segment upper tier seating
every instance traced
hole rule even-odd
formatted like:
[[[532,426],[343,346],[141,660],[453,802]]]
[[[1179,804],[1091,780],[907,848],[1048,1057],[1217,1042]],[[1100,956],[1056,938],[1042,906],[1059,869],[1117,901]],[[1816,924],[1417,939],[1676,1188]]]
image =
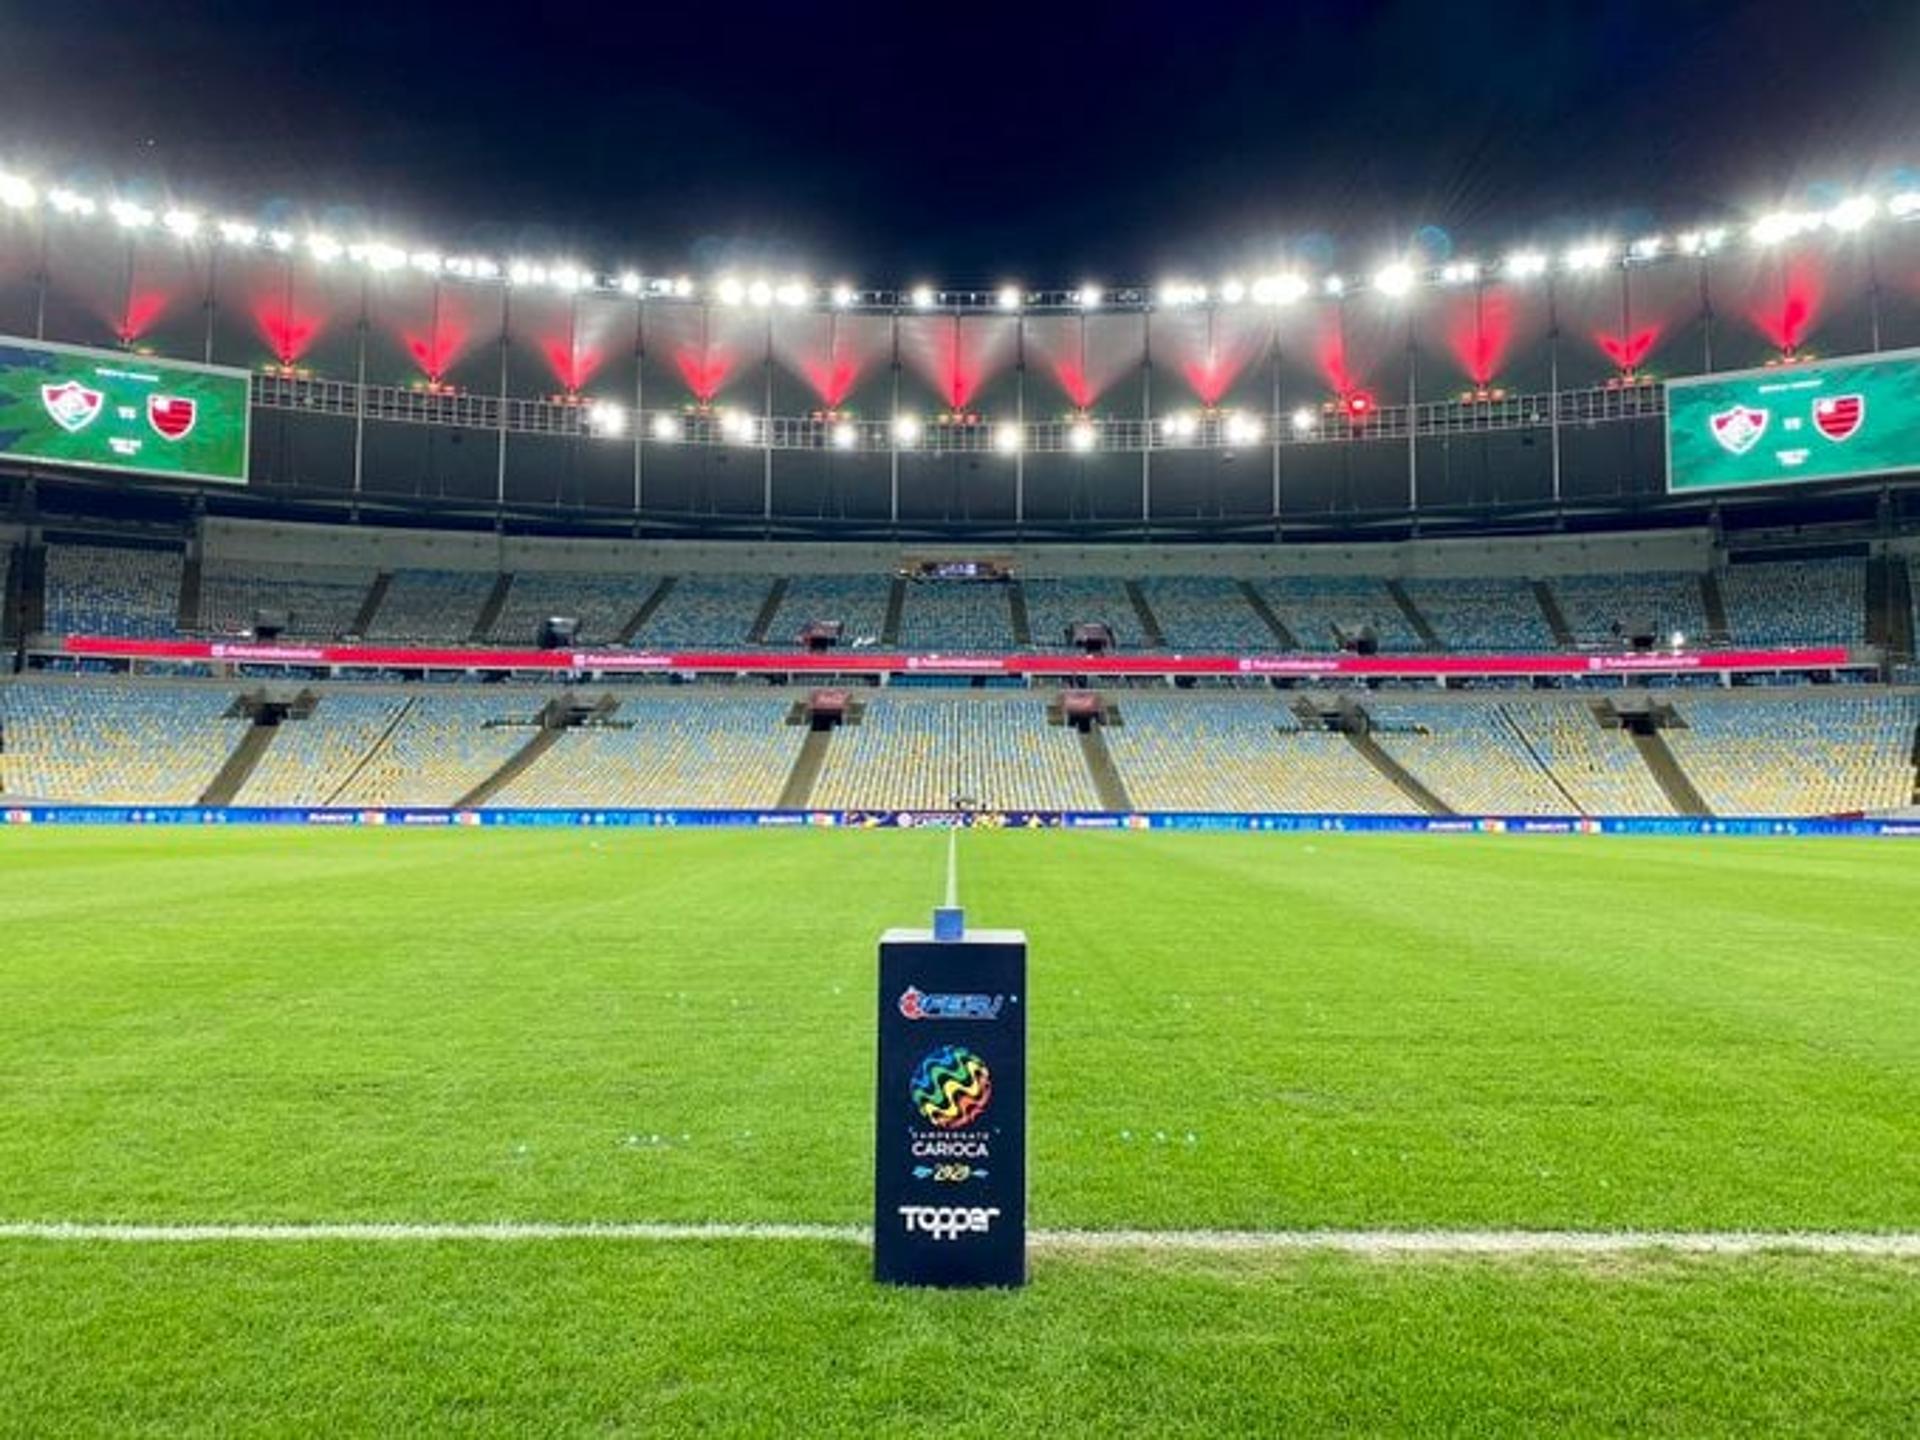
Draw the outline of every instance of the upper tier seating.
[[[1862,644],[1865,638],[1866,563],[1858,558],[1730,565],[1721,573],[1720,584],[1728,618],[1729,636],[1734,643],[1763,645]]]
[[[1743,697],[1688,695],[1676,703],[1686,727],[1663,730],[1666,743],[1711,810],[1719,815],[1808,816],[1911,805],[1915,792],[1913,754],[1920,704],[1912,695],[1864,695],[1829,692],[1819,696]]]
[[[201,579],[200,630],[212,634],[236,634],[252,630],[257,610],[281,610],[288,616],[287,637],[328,640],[349,633],[377,575],[371,568],[275,562],[208,560]]]
[[[251,724],[247,718],[226,718],[236,695],[224,687],[149,685],[111,681],[61,682],[28,680],[0,686],[0,723],[6,742],[0,761],[0,779],[8,796],[81,803],[153,805],[189,805],[197,802]]]
[[[778,648],[795,646],[801,628],[813,621],[839,621],[843,624],[842,645],[849,645],[858,639],[877,640],[884,627],[891,581],[883,576],[804,575],[792,577],[764,638],[767,645]]]
[[[12,636],[15,628],[13,608],[6,603],[15,548],[12,541],[0,537],[0,635]]]
[[[1672,815],[1672,807],[1624,728],[1602,728],[1586,704],[1558,699],[1512,699],[1500,704],[1583,814],[1601,816]]]
[[[1556,647],[1555,637],[1528,580],[1512,577],[1479,577],[1471,578],[1422,578],[1407,580],[1404,589],[1448,651],[1473,653],[1549,650]]]
[[[694,576],[682,575],[636,638],[653,649],[698,648],[729,649],[743,647],[773,582],[768,576]]]
[[[1041,579],[1026,579],[1022,585],[1032,641],[1037,648],[1068,649],[1067,628],[1078,621],[1104,623],[1111,628],[1117,647],[1129,651],[1147,647],[1147,640],[1123,581],[1116,579]]]
[[[1422,650],[1422,643],[1389,592],[1384,581],[1374,577],[1296,576],[1258,582],[1262,595],[1304,651],[1330,651],[1338,648],[1335,626],[1372,625],[1382,649],[1394,654]]]
[[[936,699],[903,701],[879,697],[868,704],[860,724],[844,726],[835,734],[810,802],[821,808],[947,809],[961,796],[995,809],[1090,810],[1100,806],[1075,733],[1069,727],[1048,725],[1042,702],[1025,695],[1011,698]]]
[[[907,585],[898,640],[902,648],[914,651],[955,652],[1004,652],[1014,648],[1010,604],[1007,587],[1001,583],[927,581]]]
[[[1162,697],[1128,694],[1121,703],[1122,724],[1106,729],[1105,738],[1134,807],[1147,810],[1417,813],[1417,806],[1357,752],[1344,736],[1323,730],[1306,730],[1281,700],[1267,697]]]
[[[769,807],[776,804],[808,729],[784,723],[790,701],[762,696],[721,694],[623,697],[610,725],[571,729],[488,803],[498,806],[566,807]]]
[[[48,548],[46,578],[46,629],[54,634],[93,634],[143,638],[164,638],[176,635],[184,559],[180,551],[60,544]]]
[[[1212,652],[1238,654],[1270,652],[1282,648],[1271,629],[1251,606],[1238,581],[1198,577],[1166,577],[1142,581],[1142,587],[1169,648],[1189,653]]]
[[[1366,707],[1373,724],[1372,739],[1454,812],[1471,814],[1565,815],[1574,807],[1568,796],[1557,787],[1530,751],[1499,704],[1368,700]]]
[[[1690,572],[1664,571],[1633,574],[1572,575],[1554,580],[1551,586],[1576,643],[1585,646],[1613,646],[1621,640],[1612,627],[1617,623],[1633,624],[1651,620],[1662,640],[1677,632],[1696,642],[1704,641],[1709,632],[1700,575]]]
[[[324,692],[309,717],[283,721],[261,760],[235,798],[234,804],[268,806],[312,806],[326,804],[354,772],[407,703],[407,696],[394,692],[356,693],[348,689]]]
[[[491,641],[514,647],[533,646],[541,624],[552,617],[569,617],[579,621],[577,637],[581,643],[599,645],[613,643],[660,583],[657,576],[521,571],[515,574],[505,603],[490,630]]]
[[[343,806],[451,805],[491,775],[535,735],[530,723],[540,712],[546,697],[535,693],[496,690],[482,693],[425,691],[415,696],[390,738],[357,773],[335,802]]]
[[[403,569],[393,572],[388,589],[370,627],[370,638],[449,642],[469,641],[498,578],[494,573],[484,572]]]

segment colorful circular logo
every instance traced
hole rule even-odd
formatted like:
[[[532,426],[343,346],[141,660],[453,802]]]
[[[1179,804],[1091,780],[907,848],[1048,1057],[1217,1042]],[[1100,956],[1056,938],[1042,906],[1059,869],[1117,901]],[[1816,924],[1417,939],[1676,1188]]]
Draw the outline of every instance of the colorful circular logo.
[[[927,1053],[916,1068],[910,1087],[911,1098],[923,1117],[938,1129],[960,1129],[969,1125],[985,1111],[991,1096],[991,1079],[988,1067],[979,1056],[959,1045],[947,1045]]]

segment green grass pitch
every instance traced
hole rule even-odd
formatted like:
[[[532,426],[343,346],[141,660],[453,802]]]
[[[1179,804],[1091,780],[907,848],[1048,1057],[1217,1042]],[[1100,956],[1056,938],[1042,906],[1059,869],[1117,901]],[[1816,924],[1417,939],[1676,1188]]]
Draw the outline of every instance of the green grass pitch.
[[[1504,838],[965,833],[961,889],[972,923],[1026,928],[1032,941],[1032,1222],[1051,1228],[1920,1230],[1920,852],[1892,843]],[[944,837],[898,833],[0,830],[0,1221],[865,1221],[869,1187],[874,942],[883,927],[922,921],[943,885]],[[0,1239],[0,1433],[349,1432],[1073,1433],[1279,1431],[1902,1433],[1920,1412],[1920,1264],[1805,1256],[1430,1259],[1043,1251],[1027,1293],[961,1296],[877,1291],[859,1246],[829,1241],[118,1245]]]

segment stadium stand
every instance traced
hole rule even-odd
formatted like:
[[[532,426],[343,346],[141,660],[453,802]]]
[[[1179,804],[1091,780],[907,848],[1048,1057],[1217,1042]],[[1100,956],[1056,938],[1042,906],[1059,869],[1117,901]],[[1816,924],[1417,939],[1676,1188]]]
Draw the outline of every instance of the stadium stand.
[[[1915,795],[1914,746],[1920,703],[1912,694],[1828,694],[1817,696],[1781,695],[1763,697],[1687,696],[1676,707],[1686,725],[1663,732],[1668,748],[1715,814],[1799,817],[1909,806]]]
[[[505,604],[489,630],[489,639],[504,645],[533,645],[541,622],[554,617],[569,617],[579,621],[578,640],[599,645],[613,642],[657,587],[660,579],[654,576],[522,571],[514,575]]]
[[[1479,577],[1475,578],[1428,578],[1405,581],[1405,590],[1448,650],[1458,652],[1542,651],[1556,648],[1555,639],[1528,580],[1510,577]]]
[[[1247,600],[1239,581],[1201,577],[1167,577],[1144,580],[1141,586],[1158,621],[1166,644],[1176,651],[1241,653],[1269,651],[1279,648],[1276,636]]]
[[[652,615],[637,638],[649,646],[729,649],[742,647],[769,592],[772,580],[766,576],[682,576],[678,578],[657,611]]]
[[[11,607],[6,604],[6,598],[10,592],[11,573],[15,547],[10,540],[0,538],[0,634],[12,635],[14,627],[14,617]]]
[[[1383,650],[1402,652],[1423,649],[1419,636],[1405,618],[1383,580],[1376,577],[1298,576],[1261,581],[1261,593],[1304,650],[1327,651],[1339,648],[1334,627],[1364,624],[1373,626]]]
[[[413,699],[404,716],[378,748],[358,767],[336,801],[346,806],[451,805],[488,778],[533,737],[533,724],[546,698],[534,692],[497,690],[475,693],[424,692]]]
[[[349,632],[376,576],[371,568],[280,563],[267,572],[256,564],[210,560],[203,572],[200,607],[200,629],[211,634],[236,634],[251,630],[258,610],[276,610],[286,612],[288,637],[331,640]]]
[[[1866,563],[1860,559],[1835,559],[1818,561],[1776,562],[1730,565],[1720,575],[1720,587],[1726,603],[1730,638],[1736,643],[1825,644],[1860,644],[1865,638]]]
[[[769,807],[776,803],[807,731],[805,727],[784,723],[789,699],[717,694],[626,696],[608,724],[566,730],[549,750],[488,801],[495,806],[625,806]]]
[[[374,616],[369,631],[370,638],[427,641],[457,642],[469,639],[498,577],[494,573],[413,569],[395,570],[383,601]]]
[[[236,696],[227,687],[129,683],[121,681],[22,680],[0,687],[0,725],[6,737],[0,772],[6,795],[44,800],[147,805],[192,804],[199,799],[251,724],[247,718],[227,718]]]
[[[1112,630],[1116,645],[1124,649],[1141,649],[1147,644],[1136,610],[1120,579],[1025,579],[1022,586],[1028,613],[1030,630],[1035,647],[1046,649],[1068,649],[1067,628],[1077,622],[1104,622]]]
[[[56,544],[48,547],[46,579],[46,628],[54,634],[97,634],[160,639],[176,635],[184,557],[180,551],[76,544]]]
[[[792,577],[767,630],[764,643],[777,648],[795,645],[799,630],[811,621],[840,621],[844,626],[842,643],[878,639],[884,626],[891,581],[882,576],[835,576],[815,575]]]
[[[1578,645],[1595,647],[1612,646],[1620,640],[1613,627],[1618,623],[1653,622],[1656,634],[1664,638],[1678,632],[1694,640],[1704,640],[1709,631],[1699,575],[1686,572],[1664,571],[1633,574],[1570,575],[1552,581],[1552,589]]]
[[[1574,808],[1567,794],[1554,782],[1500,704],[1477,702],[1427,702],[1369,699],[1367,706],[1374,741],[1453,811],[1470,814],[1564,815]]]
[[[868,705],[860,723],[837,731],[811,800],[819,808],[950,808],[962,797],[996,809],[1098,809],[1098,797],[1072,730],[1047,724],[1044,707],[1034,696],[902,699],[879,698]]]
[[[287,806],[325,805],[344,784],[408,705],[407,695],[396,691],[362,693],[333,688],[322,694],[310,716],[282,721],[272,743],[235,798],[236,805]]]
[[[1417,813],[1412,801],[1360,755],[1342,734],[1308,729],[1276,697],[1158,697],[1129,694],[1122,704],[1122,723],[1105,731],[1106,742],[1136,808],[1160,810]]]
[[[1010,606],[1006,587],[996,583],[958,583],[924,582],[907,586],[899,638],[900,646],[912,650],[997,652],[1014,648]]]
[[[1501,707],[1582,814],[1616,816],[1672,814],[1673,807],[1622,728],[1602,728],[1586,705],[1563,700],[1503,700]]]

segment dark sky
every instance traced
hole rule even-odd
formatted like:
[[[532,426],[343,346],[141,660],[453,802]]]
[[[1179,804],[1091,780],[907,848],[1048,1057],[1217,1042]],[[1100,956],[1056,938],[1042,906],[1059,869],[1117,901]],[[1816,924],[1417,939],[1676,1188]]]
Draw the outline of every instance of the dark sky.
[[[1428,225],[1450,231],[1462,253],[1493,254],[1518,239],[1679,224],[1874,181],[1920,161],[1920,5],[1818,0],[1748,5],[1610,0],[1587,3],[1111,3],[1083,13],[1043,2],[1004,9],[897,3],[440,6],[428,3],[0,0],[0,161],[41,177],[165,187],[217,213],[253,214],[276,198],[350,236],[357,222],[404,241],[640,265],[655,273],[762,264],[866,284],[1151,281],[1178,268],[1205,276],[1294,254],[1366,269]]]

